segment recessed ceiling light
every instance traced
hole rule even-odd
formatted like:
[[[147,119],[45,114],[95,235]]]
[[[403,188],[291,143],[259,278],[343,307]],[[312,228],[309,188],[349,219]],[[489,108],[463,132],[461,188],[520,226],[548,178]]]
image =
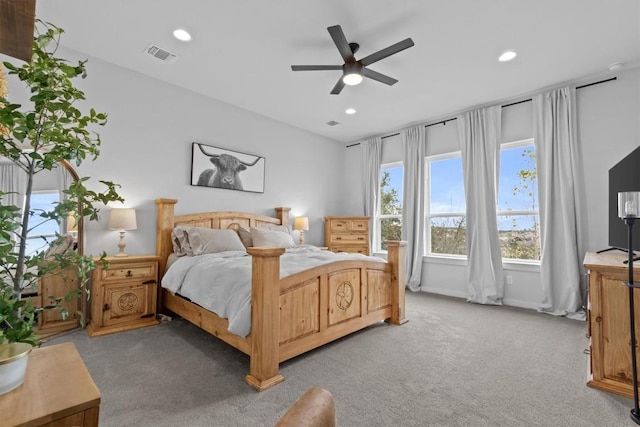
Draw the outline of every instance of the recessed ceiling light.
[[[504,62],[509,61],[513,59],[517,56],[517,53],[514,51],[508,50],[510,51],[506,51],[502,54],[500,56],[498,59],[500,62]]]
[[[623,62],[616,62],[609,65],[608,68],[611,71],[616,71],[622,68],[624,64]]]
[[[345,113],[351,115],[355,114],[356,112],[356,110],[352,108],[349,108],[345,110]]]
[[[173,34],[175,38],[181,41],[187,42],[191,40],[192,38],[191,36],[186,30],[182,29],[177,29],[173,31]]]

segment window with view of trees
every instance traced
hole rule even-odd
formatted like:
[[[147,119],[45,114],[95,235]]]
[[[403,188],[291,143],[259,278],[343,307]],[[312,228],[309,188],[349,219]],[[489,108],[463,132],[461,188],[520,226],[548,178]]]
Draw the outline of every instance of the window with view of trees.
[[[384,242],[388,240],[401,240],[402,224],[403,166],[401,162],[389,164],[382,165],[380,178],[379,215],[376,219],[378,227],[377,228],[379,234],[375,240],[376,251],[386,252],[387,248]]]
[[[60,225],[55,221],[51,221],[45,218],[33,218],[30,223],[31,228],[28,232],[27,237],[26,253],[31,254],[37,250],[42,250],[48,246],[56,237],[56,233],[60,233]],[[59,202],[60,193],[57,191],[40,191],[32,193],[31,204],[31,210],[36,213],[48,211],[52,209],[52,204]]]
[[[540,236],[537,179],[535,159],[535,149],[532,138],[528,140],[501,144],[497,216],[502,257],[511,259],[528,260],[540,260]]]
[[[429,192],[427,197],[426,220],[427,239],[425,247],[428,254],[456,255],[466,255],[466,209],[461,154],[458,152],[445,155],[427,157],[426,174],[428,182],[427,188]]]

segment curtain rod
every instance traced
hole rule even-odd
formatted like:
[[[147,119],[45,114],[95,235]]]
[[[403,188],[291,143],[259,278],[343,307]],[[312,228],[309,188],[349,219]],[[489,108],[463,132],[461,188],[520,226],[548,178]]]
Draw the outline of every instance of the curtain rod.
[[[604,83],[615,80],[617,80],[617,77],[614,77],[607,79],[583,85],[576,87],[576,90],[599,84]],[[448,122],[457,120],[457,117],[452,118],[433,123],[427,124],[426,123],[425,128],[441,124],[445,124]],[[507,104],[501,106],[501,108],[504,108],[532,101],[532,98],[531,98]],[[383,139],[391,137],[400,135],[400,131],[396,133],[392,134],[381,137]],[[354,143],[345,147],[348,148],[355,146],[360,145],[360,143]]]

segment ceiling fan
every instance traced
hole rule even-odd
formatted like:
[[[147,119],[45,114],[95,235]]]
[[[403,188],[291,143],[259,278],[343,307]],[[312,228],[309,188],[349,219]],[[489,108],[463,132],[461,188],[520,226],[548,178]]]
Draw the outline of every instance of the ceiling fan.
[[[32,57],[33,42],[35,21],[36,0],[0,0],[0,52],[10,56],[30,62]]]
[[[338,50],[344,61],[344,65],[291,65],[292,71],[338,70],[343,70],[343,75],[338,81],[330,93],[336,95],[340,93],[345,85],[356,85],[362,82],[364,76],[391,86],[399,81],[398,80],[372,70],[366,67],[376,62],[401,51],[414,46],[413,40],[408,38],[356,61],[354,54],[359,50],[359,44],[355,43],[348,43],[340,25],[336,25],[327,28]]]

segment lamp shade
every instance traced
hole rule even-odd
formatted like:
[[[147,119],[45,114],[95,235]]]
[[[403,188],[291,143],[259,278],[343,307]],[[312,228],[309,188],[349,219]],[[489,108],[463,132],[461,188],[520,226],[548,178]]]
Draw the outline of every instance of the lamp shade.
[[[628,192],[618,192],[618,214],[619,218],[640,218],[640,191],[632,191]]]
[[[137,228],[136,218],[136,214],[135,209],[117,208],[111,210],[109,219],[108,228],[112,230],[133,230]]]
[[[309,230],[309,224],[308,217],[296,217],[294,221],[294,230],[302,230],[306,231]]]

